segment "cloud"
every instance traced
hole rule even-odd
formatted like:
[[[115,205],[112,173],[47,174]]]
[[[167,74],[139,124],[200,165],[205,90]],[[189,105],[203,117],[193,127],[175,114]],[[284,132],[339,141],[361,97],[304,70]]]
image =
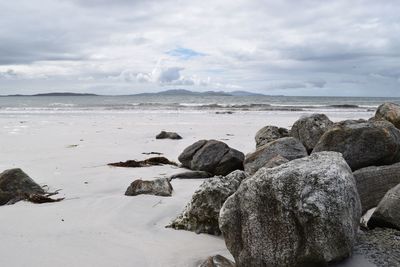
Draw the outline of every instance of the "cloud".
[[[231,1],[195,0],[191,1],[169,0],[162,1],[126,0],[107,1],[103,0],[42,0],[38,6],[37,1],[16,0],[0,2],[0,71],[3,84],[7,76],[7,93],[22,93],[26,90],[64,90],[68,88],[101,88],[112,93],[130,93],[157,89],[162,86],[192,86],[199,90],[227,87],[240,87],[266,93],[294,94],[367,95],[399,96],[400,42],[398,16],[400,8],[396,0],[387,0],[384,5],[378,1],[369,0],[354,2],[343,0],[324,2],[310,0],[294,1],[266,1],[246,0]],[[166,58],[168,64],[157,66],[158,58]],[[7,70],[12,70],[19,75],[6,74]],[[296,8],[296,13],[287,13]]]
[[[1,72],[0,73],[0,79],[5,79],[9,80],[10,79],[14,79],[18,77],[18,74],[12,69],[8,69],[8,70]]]

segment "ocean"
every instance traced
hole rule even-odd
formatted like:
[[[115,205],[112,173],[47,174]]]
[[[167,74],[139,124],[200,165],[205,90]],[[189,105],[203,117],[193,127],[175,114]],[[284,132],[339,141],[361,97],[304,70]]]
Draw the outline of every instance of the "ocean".
[[[69,113],[102,112],[216,112],[288,111],[323,112],[325,111],[368,112],[375,110],[377,106],[384,102],[391,102],[400,104],[400,98],[352,97],[323,97],[289,96],[195,96],[183,95],[163,96],[157,95],[135,96],[130,96],[14,96],[0,97],[0,114],[5,113],[9,114],[12,113]]]

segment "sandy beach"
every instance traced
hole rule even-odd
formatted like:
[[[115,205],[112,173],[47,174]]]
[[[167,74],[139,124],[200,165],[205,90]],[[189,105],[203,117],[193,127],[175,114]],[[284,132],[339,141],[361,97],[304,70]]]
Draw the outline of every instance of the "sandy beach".
[[[48,185],[50,190],[61,190],[59,195],[66,198],[63,202],[38,205],[26,202],[20,202],[14,205],[1,207],[0,257],[3,266],[191,266],[195,266],[209,255],[220,254],[232,259],[222,238],[204,234],[166,229],[166,225],[179,214],[203,180],[172,180],[174,191],[172,197],[163,197],[144,195],[129,197],[123,195],[131,181],[139,178],[149,180],[160,177],[165,177],[183,170],[177,167],[163,166],[144,168],[120,168],[107,166],[107,163],[132,159],[140,160],[150,157],[141,153],[159,152],[174,162],[185,147],[200,139],[217,139],[225,142],[230,146],[247,153],[255,149],[254,136],[257,130],[268,124],[288,127],[305,112],[243,112],[231,114],[216,114],[212,112],[114,112],[96,113],[41,113],[35,114],[19,113],[1,114],[0,119],[1,127],[0,132],[2,157],[0,163],[0,170],[19,167],[41,185]],[[368,112],[357,113],[342,111],[326,114],[334,121],[345,119],[367,118],[373,115]],[[176,131],[183,136],[183,140],[156,140],[155,135],[162,130]]]

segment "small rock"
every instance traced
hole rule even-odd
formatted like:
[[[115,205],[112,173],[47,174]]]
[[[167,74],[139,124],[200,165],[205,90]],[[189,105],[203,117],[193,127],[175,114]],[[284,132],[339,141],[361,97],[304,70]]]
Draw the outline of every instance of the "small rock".
[[[289,136],[289,132],[287,129],[274,126],[266,126],[262,128],[256,133],[255,139],[256,143],[256,148],[258,148],[268,143],[284,137],[288,137]]]
[[[160,178],[155,180],[145,181],[140,179],[136,180],[133,182],[131,184],[127,189],[125,193],[126,196],[135,196],[141,194],[146,194],[160,196],[171,196],[172,194],[173,188],[168,179],[166,178]]]
[[[388,228],[392,228],[400,230],[400,184],[399,184],[387,192],[384,197],[380,202],[368,222],[368,227],[373,228],[377,227]]]
[[[174,132],[170,132],[162,131],[156,136],[156,139],[169,139],[178,140],[183,138],[178,134]]]
[[[376,119],[383,119],[388,121],[392,123],[396,128],[400,129],[400,107],[398,104],[390,103],[385,103],[381,105],[380,105],[377,110],[375,116]]]
[[[235,267],[235,263],[224,257],[220,255],[214,255],[216,256],[212,256],[208,257],[206,261],[199,265],[199,267]]]

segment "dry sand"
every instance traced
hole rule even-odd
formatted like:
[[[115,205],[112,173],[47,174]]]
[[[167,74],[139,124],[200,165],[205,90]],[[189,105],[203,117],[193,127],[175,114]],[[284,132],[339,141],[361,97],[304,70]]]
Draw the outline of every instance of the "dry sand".
[[[25,202],[0,207],[0,260],[1,266],[152,266],[195,266],[209,255],[219,254],[232,258],[226,248],[222,238],[203,234],[165,229],[166,225],[179,214],[203,180],[173,180],[174,193],[172,197],[147,196],[125,197],[124,193],[129,184],[137,178],[150,179],[169,176],[182,170],[176,167],[162,166],[136,169],[109,167],[107,163],[132,159],[140,160],[149,157],[141,152],[161,152],[168,158],[175,161],[185,147],[200,139],[218,139],[245,153],[251,152],[255,147],[254,136],[257,130],[268,124],[288,127],[303,113],[293,112],[248,112],[220,115],[214,113],[166,112],[133,112],[129,113],[105,112],[101,113],[19,114],[0,114],[0,170],[17,167],[21,168],[41,185],[48,185],[51,190],[63,189],[59,194],[67,199],[61,202],[38,205]],[[333,120],[367,118],[373,114],[340,112],[327,115]],[[162,130],[175,131],[183,136],[183,140],[156,140],[154,136]],[[356,257],[359,266],[368,266],[362,257]]]

